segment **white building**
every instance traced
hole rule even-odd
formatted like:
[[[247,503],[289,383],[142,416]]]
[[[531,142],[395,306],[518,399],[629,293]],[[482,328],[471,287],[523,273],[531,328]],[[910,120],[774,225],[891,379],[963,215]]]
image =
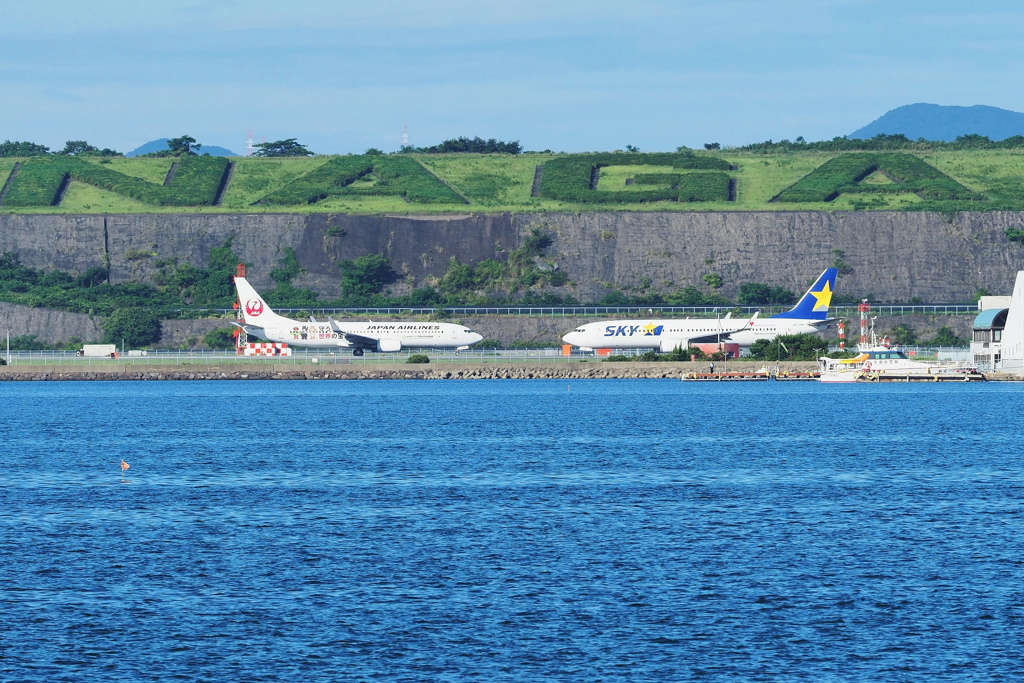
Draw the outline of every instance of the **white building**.
[[[1024,373],[1024,271],[1018,271],[1013,290],[1012,297],[1005,321],[1005,327],[1002,333],[1001,356],[1001,362],[995,369],[1008,372]]]

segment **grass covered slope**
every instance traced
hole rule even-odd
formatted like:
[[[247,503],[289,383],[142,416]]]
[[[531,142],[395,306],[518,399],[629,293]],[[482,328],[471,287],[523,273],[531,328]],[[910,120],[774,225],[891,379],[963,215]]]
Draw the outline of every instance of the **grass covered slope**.
[[[0,159],[0,187],[8,185],[0,213],[314,212],[386,214],[477,212],[881,210],[1024,210],[1024,149],[872,152],[787,151],[774,153],[728,150],[710,152],[558,154],[439,154],[322,156],[306,158],[244,158],[194,157],[178,160],[163,158],[124,158]]]

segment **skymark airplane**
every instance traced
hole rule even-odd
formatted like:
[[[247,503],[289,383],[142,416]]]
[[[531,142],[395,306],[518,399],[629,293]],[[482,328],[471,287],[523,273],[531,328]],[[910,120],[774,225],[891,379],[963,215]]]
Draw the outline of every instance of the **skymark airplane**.
[[[330,347],[351,348],[354,356],[362,356],[364,351],[397,352],[404,348],[466,349],[483,339],[481,335],[461,325],[430,322],[401,322],[379,323],[370,322],[340,323],[329,318],[327,322],[293,320],[276,314],[244,277],[235,276],[234,280],[245,325],[238,325],[247,333],[271,342],[285,343],[298,347]]]
[[[725,342],[748,346],[760,338],[773,339],[776,335],[816,332],[826,329],[832,320],[826,317],[834,288],[837,272],[836,268],[827,268],[791,310],[758,321],[757,313],[745,322],[727,319],[688,319],[603,321],[586,324],[565,335],[563,339],[566,343],[584,348],[639,349],[654,349],[666,352],[695,343],[708,343]]]
[[[713,343],[718,340],[725,341],[728,334],[737,332],[755,324],[757,312],[747,321],[731,320],[729,316],[719,319],[618,320],[588,323],[563,336],[563,342],[586,349],[602,348],[623,349],[653,349],[668,353],[679,347],[685,348],[692,343]]]

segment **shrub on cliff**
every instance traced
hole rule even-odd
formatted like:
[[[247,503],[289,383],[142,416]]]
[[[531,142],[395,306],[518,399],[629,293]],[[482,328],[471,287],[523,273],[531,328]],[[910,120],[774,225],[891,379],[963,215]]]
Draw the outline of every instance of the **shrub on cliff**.
[[[796,301],[796,295],[791,291],[782,287],[773,287],[765,284],[747,282],[740,285],[737,301],[741,305],[747,306],[771,304],[790,304]]]
[[[235,328],[221,328],[208,332],[203,338],[204,344],[211,349],[229,349],[235,347],[236,341],[234,334]]]
[[[116,310],[103,321],[104,337],[104,342],[134,347],[148,346],[159,341],[161,334],[161,322],[157,315],[152,309],[140,307],[130,307]]]
[[[341,288],[342,298],[349,301],[357,301],[381,291],[385,284],[394,280],[396,276],[387,258],[379,254],[368,254],[352,260],[343,260],[338,265],[341,275]]]

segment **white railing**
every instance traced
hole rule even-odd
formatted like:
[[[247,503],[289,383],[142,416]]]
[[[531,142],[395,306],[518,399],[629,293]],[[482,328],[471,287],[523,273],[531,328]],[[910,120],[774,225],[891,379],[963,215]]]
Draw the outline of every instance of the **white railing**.
[[[275,365],[388,365],[406,363],[411,355],[426,355],[432,363],[496,363],[567,362],[596,359],[593,352],[575,352],[569,356],[563,356],[560,348],[540,349],[471,349],[457,352],[452,350],[406,350],[396,353],[367,353],[359,358],[347,351],[335,352],[293,348],[293,356],[239,356],[232,351],[172,350],[145,351],[145,355],[128,352],[116,358],[104,357],[82,357],[71,351],[11,351],[9,361],[12,366],[70,366],[87,367],[99,372],[126,366],[167,366],[252,364]]]
[[[748,306],[634,306],[487,307],[468,307],[458,306],[436,307],[356,307],[334,308],[275,308],[275,312],[290,316],[314,317],[325,319],[329,316],[436,316],[440,317],[473,316],[594,317],[627,315],[640,316],[654,315],[715,317],[730,311],[738,311],[748,315],[760,310],[762,318],[788,310],[792,306],[782,305]],[[918,315],[978,315],[978,304],[871,304],[871,314],[889,316]],[[167,312],[188,317],[207,317],[221,315],[233,315],[237,312],[230,309],[175,309]],[[859,314],[857,304],[830,306],[829,316],[857,318]]]

